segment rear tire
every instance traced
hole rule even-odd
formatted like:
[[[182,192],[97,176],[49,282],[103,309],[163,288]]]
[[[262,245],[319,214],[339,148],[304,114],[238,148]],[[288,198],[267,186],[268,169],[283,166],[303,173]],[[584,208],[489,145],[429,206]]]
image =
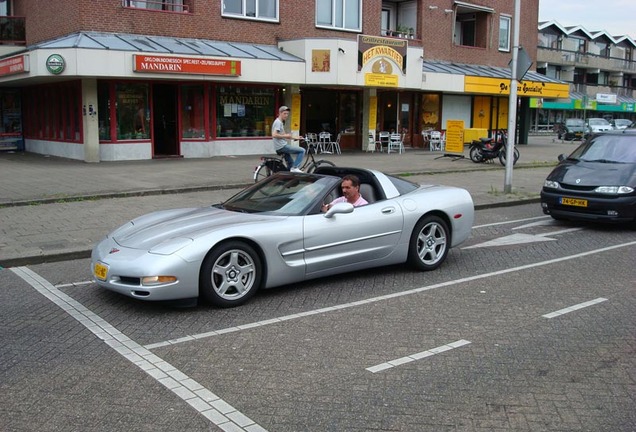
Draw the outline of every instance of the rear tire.
[[[320,160],[310,164],[306,170],[307,173],[312,173],[318,168],[324,166],[329,166],[334,167],[336,166],[333,162],[325,160]]]
[[[470,153],[469,151],[470,158],[474,163],[478,163],[483,162],[483,156],[481,151],[478,147],[474,146],[470,148]]]
[[[499,153],[499,160],[501,164],[501,165],[505,166],[506,162],[506,154],[505,150],[501,149],[503,150]],[[515,147],[514,146],[514,150],[513,155],[514,153],[513,165],[515,165],[518,160],[520,156],[520,154],[517,148]]]
[[[420,271],[429,271],[434,270],[440,266],[446,258],[448,252],[450,239],[450,232],[445,221],[437,216],[427,216],[420,220],[416,225],[411,235],[409,246],[408,259],[408,263]]]
[[[254,182],[258,182],[268,177],[273,173],[271,169],[264,163],[263,163],[257,167],[254,173]]]
[[[262,265],[260,257],[250,245],[240,241],[229,241],[214,248],[204,260],[200,273],[200,294],[208,301],[218,307],[232,307],[244,304],[254,295],[260,286],[262,274]]]

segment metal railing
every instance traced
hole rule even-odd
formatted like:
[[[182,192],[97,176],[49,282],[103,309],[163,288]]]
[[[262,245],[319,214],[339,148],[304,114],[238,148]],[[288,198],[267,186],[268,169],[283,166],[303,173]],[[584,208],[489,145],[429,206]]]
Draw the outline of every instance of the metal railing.
[[[175,12],[188,13],[189,11],[189,5],[185,4],[185,1],[181,0],[122,0],[122,7],[135,8],[151,10]]]

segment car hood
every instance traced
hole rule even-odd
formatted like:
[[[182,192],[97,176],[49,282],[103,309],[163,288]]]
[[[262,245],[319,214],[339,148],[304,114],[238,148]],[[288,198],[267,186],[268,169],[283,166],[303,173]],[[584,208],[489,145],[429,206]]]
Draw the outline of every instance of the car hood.
[[[571,184],[579,186],[610,186],[629,185],[633,187],[636,182],[636,164],[609,163],[577,161],[566,161],[554,168],[547,179],[566,184]]]
[[[148,250],[170,239],[193,239],[211,232],[229,227],[235,227],[246,224],[261,223],[267,221],[281,221],[285,217],[268,215],[233,212],[213,207],[197,208],[179,209],[155,212],[140,217],[114,231],[111,235],[118,244],[124,247]]]

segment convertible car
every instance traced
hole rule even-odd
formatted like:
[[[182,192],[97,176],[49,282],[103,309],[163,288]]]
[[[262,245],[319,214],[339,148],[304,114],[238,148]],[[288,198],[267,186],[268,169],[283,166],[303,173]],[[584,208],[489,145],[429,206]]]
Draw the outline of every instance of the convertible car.
[[[135,219],[116,229],[99,242],[92,251],[91,269],[98,286],[135,298],[146,300],[179,300],[194,304],[200,296],[218,307],[238,306],[249,300],[259,288],[268,288],[335,274],[406,262],[422,271],[434,270],[443,263],[450,248],[458,245],[469,237],[474,219],[474,206],[470,194],[465,189],[435,185],[420,185],[373,170],[337,167],[324,167],[311,174],[280,172],[244,190],[222,203],[203,208],[176,209],[154,212]],[[332,205],[327,212],[321,212],[322,205],[341,195],[340,184],[345,174],[355,174],[360,180],[360,192],[369,204],[355,208],[347,202]]]

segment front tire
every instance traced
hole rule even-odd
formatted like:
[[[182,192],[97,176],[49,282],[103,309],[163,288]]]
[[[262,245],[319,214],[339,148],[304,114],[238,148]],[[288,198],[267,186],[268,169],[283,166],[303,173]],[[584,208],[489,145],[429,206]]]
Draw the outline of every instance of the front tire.
[[[244,304],[254,295],[260,286],[262,275],[262,264],[259,254],[249,245],[240,241],[229,241],[213,249],[204,260],[200,274],[200,294],[208,301],[217,307],[232,307]]]
[[[410,238],[408,257],[408,263],[420,271],[429,271],[434,270],[440,266],[444,261],[448,253],[450,237],[450,232],[448,226],[444,220],[437,216],[427,216],[419,221],[416,225]]]
[[[499,160],[502,166],[505,166],[506,162],[506,154],[505,150],[502,150],[499,154]],[[513,155],[514,153],[513,165],[515,165],[518,160],[520,156],[520,154],[517,148],[515,147],[514,146],[514,150]]]

